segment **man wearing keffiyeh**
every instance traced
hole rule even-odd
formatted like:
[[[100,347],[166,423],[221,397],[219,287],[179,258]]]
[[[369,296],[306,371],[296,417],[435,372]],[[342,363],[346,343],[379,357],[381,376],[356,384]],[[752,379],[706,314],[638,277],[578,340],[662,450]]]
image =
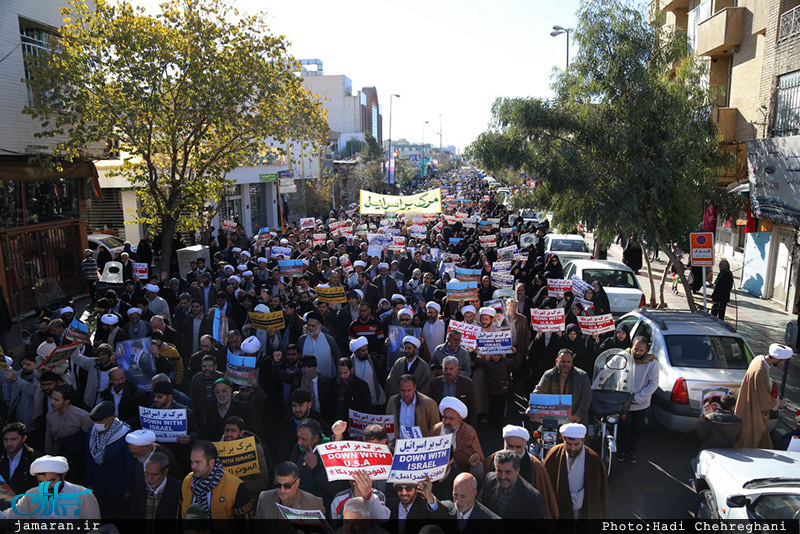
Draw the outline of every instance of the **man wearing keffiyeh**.
[[[200,440],[193,445],[190,456],[192,472],[183,480],[182,491],[183,502],[181,516],[185,515],[190,505],[195,504],[201,506],[209,519],[248,519],[252,516],[253,503],[246,487],[239,478],[225,471],[221,462],[218,458],[218,453],[215,445],[208,441]]]
[[[129,450],[124,436],[131,430],[129,426],[114,416],[114,403],[110,401],[103,401],[88,414],[94,423],[88,434],[88,452],[86,460],[86,483],[94,492],[104,521],[123,517],[123,506],[125,501],[132,493],[134,459]]]

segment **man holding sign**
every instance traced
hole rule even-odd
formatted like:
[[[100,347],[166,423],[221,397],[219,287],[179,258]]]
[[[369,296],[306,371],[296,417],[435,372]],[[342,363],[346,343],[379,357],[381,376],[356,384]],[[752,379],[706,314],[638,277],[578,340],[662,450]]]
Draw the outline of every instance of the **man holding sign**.
[[[535,394],[572,395],[572,407],[570,421],[577,423],[588,423],[588,411],[591,401],[591,384],[587,373],[573,365],[573,353],[568,349],[561,349],[557,356],[554,367],[545,372],[533,392]]]
[[[456,397],[444,397],[439,405],[439,411],[442,416],[442,421],[434,426],[431,433],[432,436],[450,434],[454,435],[452,456],[457,473],[469,472],[471,467],[477,467],[485,458],[475,429],[464,421],[468,414],[467,406]]]
[[[255,515],[256,520],[275,520],[283,518],[276,504],[296,510],[316,510],[324,515],[324,505],[321,498],[300,489],[300,476],[298,467],[294,462],[285,461],[276,466],[274,476],[274,488],[260,493]],[[294,528],[289,528],[286,532],[294,532]]]

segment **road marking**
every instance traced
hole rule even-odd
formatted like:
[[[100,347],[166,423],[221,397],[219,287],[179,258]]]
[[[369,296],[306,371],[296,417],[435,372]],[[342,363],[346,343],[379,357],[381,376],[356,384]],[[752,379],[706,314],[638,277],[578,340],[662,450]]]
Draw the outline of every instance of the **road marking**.
[[[665,475],[694,493],[696,491],[691,486],[683,482],[676,478],[658,465],[651,461],[648,461],[649,464],[654,467]]]

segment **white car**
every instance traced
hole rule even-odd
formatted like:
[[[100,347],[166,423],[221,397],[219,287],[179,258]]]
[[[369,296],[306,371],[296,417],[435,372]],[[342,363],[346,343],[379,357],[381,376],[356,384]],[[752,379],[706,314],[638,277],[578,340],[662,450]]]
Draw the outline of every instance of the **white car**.
[[[633,271],[627,266],[618,262],[598,260],[574,260],[567,263],[564,267],[564,278],[569,279],[574,275],[590,284],[594,281],[599,281],[608,296],[611,314],[622,315],[645,305],[645,296]]]
[[[705,520],[759,519],[792,520],[796,522],[800,517],[800,452],[791,452],[761,449],[706,449],[691,461],[695,476],[694,484],[698,499],[696,519]]]
[[[92,250],[94,258],[96,259],[98,255],[100,247],[102,246],[108,249],[113,258],[117,252],[122,252],[124,248],[124,241],[117,237],[106,234],[90,234],[87,236],[88,244],[88,248]],[[131,246],[132,252],[136,252],[137,246]]]
[[[545,237],[545,261],[549,261],[550,255],[557,255],[564,266],[569,260],[585,259],[593,259],[593,254],[583,237],[577,234],[547,234]]]

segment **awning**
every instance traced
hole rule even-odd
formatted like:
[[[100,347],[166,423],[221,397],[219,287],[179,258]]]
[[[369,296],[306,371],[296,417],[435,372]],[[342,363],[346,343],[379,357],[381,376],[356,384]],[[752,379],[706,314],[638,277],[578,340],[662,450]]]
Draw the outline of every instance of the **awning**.
[[[97,199],[102,199],[102,194],[100,186],[98,173],[93,162],[89,161],[81,161],[68,163],[64,162],[60,163],[61,170],[48,170],[40,163],[25,156],[0,156],[0,180],[52,180],[61,178],[68,179],[76,178],[86,180],[88,191]]]

